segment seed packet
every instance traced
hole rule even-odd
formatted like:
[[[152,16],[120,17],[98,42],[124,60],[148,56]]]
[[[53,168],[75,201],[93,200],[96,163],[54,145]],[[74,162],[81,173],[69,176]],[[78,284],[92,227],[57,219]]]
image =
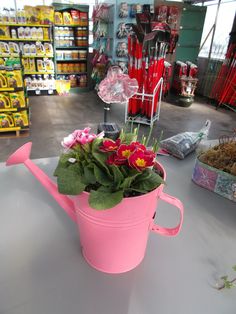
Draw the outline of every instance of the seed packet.
[[[45,25],[52,25],[54,21],[54,8],[51,6],[47,6],[41,5],[36,7],[39,9],[39,16],[40,24]]]
[[[120,23],[118,26],[117,34],[117,38],[122,39],[122,38],[126,38],[128,34],[127,27],[126,29],[126,24],[124,23]]]
[[[61,12],[55,12],[54,16],[54,20],[55,24],[60,25],[64,24],[63,23],[63,19],[62,14]]]
[[[121,2],[119,10],[119,16],[120,18],[124,18],[128,17],[128,6],[127,2]]]
[[[31,6],[25,5],[24,8],[25,13],[26,17],[26,24],[38,24],[39,22],[39,10],[40,12],[39,8]]]
[[[80,16],[80,12],[77,10],[71,10],[71,14],[73,22],[74,25],[78,25],[79,24]]]
[[[125,42],[119,42],[117,45],[116,53],[118,57],[127,57],[128,55],[128,50],[127,43]]]
[[[121,69],[124,74],[128,74],[128,63],[123,61],[117,61],[117,64]]]

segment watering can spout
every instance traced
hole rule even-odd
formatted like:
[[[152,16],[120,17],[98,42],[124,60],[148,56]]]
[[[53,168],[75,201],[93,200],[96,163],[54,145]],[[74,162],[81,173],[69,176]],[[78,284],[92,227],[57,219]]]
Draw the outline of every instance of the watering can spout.
[[[40,182],[54,198],[66,212],[70,217],[72,220],[76,221],[76,215],[74,206],[73,202],[68,196],[60,194],[58,191],[57,186],[36,164],[32,162],[33,161],[29,158],[31,152],[32,142],[28,142],[22,146],[11,155],[6,162],[6,166],[14,165],[19,164],[24,164],[29,170]]]

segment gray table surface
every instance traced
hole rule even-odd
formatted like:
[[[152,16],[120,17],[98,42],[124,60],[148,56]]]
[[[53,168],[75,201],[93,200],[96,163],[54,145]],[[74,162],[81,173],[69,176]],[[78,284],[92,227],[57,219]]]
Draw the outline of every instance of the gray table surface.
[[[236,262],[236,204],[207,190],[203,189],[191,182],[191,176],[194,163],[194,156],[190,156],[182,162],[171,157],[159,157],[159,161],[165,166],[167,173],[167,185],[164,191],[181,199],[185,206],[185,217],[181,233],[175,238],[162,237],[151,232],[145,258],[135,270],[119,275],[110,275],[99,272],[89,266],[81,255],[77,227],[24,166],[5,167],[4,163],[0,163],[0,191],[1,199],[0,222],[0,314],[140,314],[203,314],[207,313],[232,314],[236,313],[236,289],[218,291],[212,287],[217,277],[226,274],[233,275],[231,268]],[[178,210],[162,202],[159,206],[156,221],[167,226],[174,226],[178,220]],[[50,177],[57,162],[57,158],[36,159],[35,161]]]

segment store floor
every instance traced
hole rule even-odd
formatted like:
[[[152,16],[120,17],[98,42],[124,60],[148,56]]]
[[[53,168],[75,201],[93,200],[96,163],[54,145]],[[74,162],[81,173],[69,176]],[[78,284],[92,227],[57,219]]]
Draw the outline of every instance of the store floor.
[[[5,161],[9,155],[20,146],[28,141],[32,141],[33,145],[31,158],[37,158],[57,156],[61,153],[61,147],[60,143],[63,138],[74,130],[83,128],[89,126],[96,133],[98,123],[103,121],[103,104],[94,91],[78,95],[74,94],[67,96],[38,96],[30,97],[31,113],[31,119],[30,134],[28,137],[14,138],[0,138],[0,161]],[[212,120],[212,125],[209,135],[209,139],[214,139],[223,134],[228,134],[232,129],[236,127],[236,113],[226,109],[222,108],[216,111],[214,107],[204,103],[203,101],[196,101],[188,108],[180,107],[170,103],[162,102],[160,120],[156,122],[152,135],[158,138],[162,129],[164,133],[163,139],[183,131],[198,131],[207,119]],[[109,121],[116,122],[121,126],[124,125],[124,116],[125,110],[124,105],[114,104],[109,114]],[[141,126],[139,134],[148,133],[149,126]]]

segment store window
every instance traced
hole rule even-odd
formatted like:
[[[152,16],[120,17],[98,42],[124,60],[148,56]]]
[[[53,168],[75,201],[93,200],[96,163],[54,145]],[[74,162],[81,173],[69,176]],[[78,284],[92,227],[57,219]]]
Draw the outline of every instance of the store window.
[[[223,0],[221,3],[218,15],[217,26],[216,28],[212,50],[211,58],[224,59],[225,54],[226,52],[229,39],[229,34],[231,31],[233,23],[236,10],[236,1],[228,0]],[[216,1],[212,1],[208,4],[206,3],[207,7],[207,11],[203,31],[201,43],[201,46],[214,23],[217,9],[218,0]],[[208,57],[211,42],[212,34],[211,33],[200,52],[198,57]]]

